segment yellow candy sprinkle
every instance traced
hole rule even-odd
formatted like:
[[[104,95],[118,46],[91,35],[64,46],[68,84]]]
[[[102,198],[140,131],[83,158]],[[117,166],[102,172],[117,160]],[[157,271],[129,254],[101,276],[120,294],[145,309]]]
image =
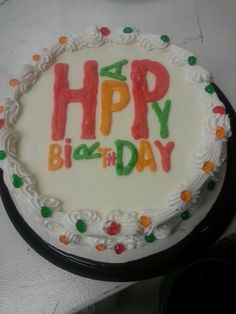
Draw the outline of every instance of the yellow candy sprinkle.
[[[15,86],[19,84],[19,80],[14,78],[10,80],[9,83],[11,86]]]
[[[214,164],[210,161],[206,161],[203,165],[202,169],[204,172],[209,173],[213,171],[214,169]]]
[[[181,199],[185,202],[187,203],[191,201],[192,197],[192,195],[191,191],[186,190],[182,192],[181,195]]]
[[[226,134],[224,127],[218,126],[216,129],[215,136],[219,139],[221,139],[225,137],[225,132]]]
[[[65,244],[65,245],[69,244],[69,241],[66,235],[60,235],[59,237],[59,241]]]
[[[32,60],[35,62],[36,62],[40,61],[41,57],[39,54],[35,54],[32,56]]]
[[[0,105],[0,113],[4,112],[4,106]]]
[[[105,244],[101,243],[99,244],[97,244],[96,247],[97,251],[104,251],[106,248]]]
[[[152,221],[152,219],[150,217],[146,216],[141,216],[138,221],[138,223],[139,223],[141,227],[146,228],[151,225]]]
[[[58,41],[59,41],[60,44],[66,44],[68,40],[69,39],[65,36],[60,36]]]

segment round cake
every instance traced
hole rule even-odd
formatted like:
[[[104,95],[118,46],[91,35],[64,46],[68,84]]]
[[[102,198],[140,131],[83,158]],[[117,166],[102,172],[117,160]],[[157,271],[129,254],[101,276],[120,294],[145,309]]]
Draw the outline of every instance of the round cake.
[[[220,183],[224,178],[224,162],[226,158],[226,143],[230,133],[230,123],[223,104],[219,99],[211,82],[212,78],[208,71],[201,67],[193,54],[172,44],[168,35],[142,35],[136,28],[126,27],[112,31],[106,27],[91,27],[79,36],[61,36],[52,48],[44,49],[33,55],[31,64],[25,66],[22,76],[9,81],[13,91],[12,95],[1,108],[0,165],[4,171],[4,180],[21,215],[37,234],[47,242],[66,252],[100,261],[128,261],[165,248],[166,238],[173,237],[181,221],[192,220],[205,205],[208,209],[201,211],[203,218],[216,198],[208,195],[218,182],[215,196],[220,190]],[[190,223],[189,231],[195,223]]]

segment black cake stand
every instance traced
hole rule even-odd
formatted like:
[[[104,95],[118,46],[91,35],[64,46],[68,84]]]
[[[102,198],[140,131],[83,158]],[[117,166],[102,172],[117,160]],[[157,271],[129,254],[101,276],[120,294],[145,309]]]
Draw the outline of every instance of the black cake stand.
[[[38,236],[34,230],[26,223],[16,208],[8,190],[3,180],[3,171],[0,172],[0,193],[7,213],[14,226],[29,245],[42,256],[57,266],[76,274],[93,279],[109,281],[136,281],[150,278],[166,274],[171,271],[174,271],[192,261],[201,254],[219,238],[231,220],[236,209],[236,200],[234,193],[236,182],[236,118],[235,113],[230,103],[216,85],[214,85],[216,91],[221,101],[225,104],[226,110],[230,117],[231,123],[232,135],[229,139],[227,146],[227,165],[226,174],[222,189],[216,201],[204,219],[181,241],[169,248],[158,253],[136,260],[124,263],[107,263],[95,261],[77,256],[58,250]]]

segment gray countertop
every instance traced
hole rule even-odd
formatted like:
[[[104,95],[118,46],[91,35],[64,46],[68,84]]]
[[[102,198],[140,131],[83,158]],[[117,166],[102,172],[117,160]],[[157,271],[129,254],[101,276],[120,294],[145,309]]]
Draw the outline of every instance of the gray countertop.
[[[236,0],[230,0],[95,0],[8,0],[0,2],[0,103],[9,94],[8,80],[19,73],[22,64],[29,62],[32,54],[40,47],[48,47],[59,35],[80,33],[86,27],[92,25],[108,26],[112,28],[130,25],[139,28],[144,33],[168,33],[175,43],[182,46],[197,55],[200,63],[213,73],[215,82],[226,95],[236,110],[236,38],[235,34],[236,26],[235,14],[236,10]],[[118,283],[94,281],[71,274],[56,267],[40,256],[26,244],[14,228],[0,201],[0,314],[26,314],[73,313],[127,287],[130,283]],[[235,224],[233,221],[226,233],[233,231]]]

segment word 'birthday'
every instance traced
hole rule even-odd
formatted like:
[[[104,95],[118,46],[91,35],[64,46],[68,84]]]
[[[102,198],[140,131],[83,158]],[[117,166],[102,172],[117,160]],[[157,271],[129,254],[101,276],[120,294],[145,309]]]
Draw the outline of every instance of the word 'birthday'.
[[[82,89],[70,89],[69,84],[68,75],[69,65],[65,63],[57,63],[54,67],[54,88],[53,86],[54,100],[51,126],[52,130],[51,135],[52,140],[56,142],[64,140],[66,136],[67,116],[67,110],[70,103],[77,103],[82,106],[82,118],[80,130],[80,139],[85,140],[92,140],[96,139],[96,122],[100,119],[96,119],[97,100],[99,81],[99,76],[111,78],[102,81],[101,86],[101,106],[100,131],[102,136],[109,136],[112,131],[112,120],[115,113],[121,111],[129,104],[131,97],[133,97],[134,109],[134,119],[130,129],[132,137],[136,140],[140,140],[139,145],[139,149],[129,141],[121,140],[115,140],[116,152],[110,152],[111,148],[103,147],[98,141],[89,147],[84,144],[77,146],[72,153],[71,139],[66,139],[63,152],[63,144],[56,143],[50,144],[49,149],[48,166],[49,170],[57,170],[61,168],[64,163],[65,168],[70,168],[72,164],[72,156],[74,160],[101,158],[104,169],[108,165],[116,165],[117,174],[122,175],[126,175],[130,173],[136,165],[136,170],[141,171],[146,167],[153,171],[157,168],[150,144],[147,140],[149,136],[148,122],[147,118],[148,110],[148,104],[151,103],[151,107],[157,119],[160,129],[160,137],[164,139],[169,137],[168,121],[171,105],[171,100],[165,100],[163,106],[158,103],[167,93],[169,86],[169,75],[167,70],[160,62],[149,60],[132,60],[131,65],[130,76],[131,82],[130,86],[125,82],[127,78],[122,72],[123,67],[127,65],[128,60],[124,59],[102,68],[98,71],[98,65],[96,61],[89,60],[84,63],[84,76]],[[170,156],[175,144],[170,141],[166,145],[162,145],[160,141],[154,141],[154,145],[158,148],[162,159],[162,167],[165,172],[170,171]],[[124,164],[123,155],[124,148],[130,150],[130,160]],[[154,85],[152,89],[149,88],[148,79],[148,74],[152,74],[154,81]],[[116,100],[113,99],[116,93]]]

